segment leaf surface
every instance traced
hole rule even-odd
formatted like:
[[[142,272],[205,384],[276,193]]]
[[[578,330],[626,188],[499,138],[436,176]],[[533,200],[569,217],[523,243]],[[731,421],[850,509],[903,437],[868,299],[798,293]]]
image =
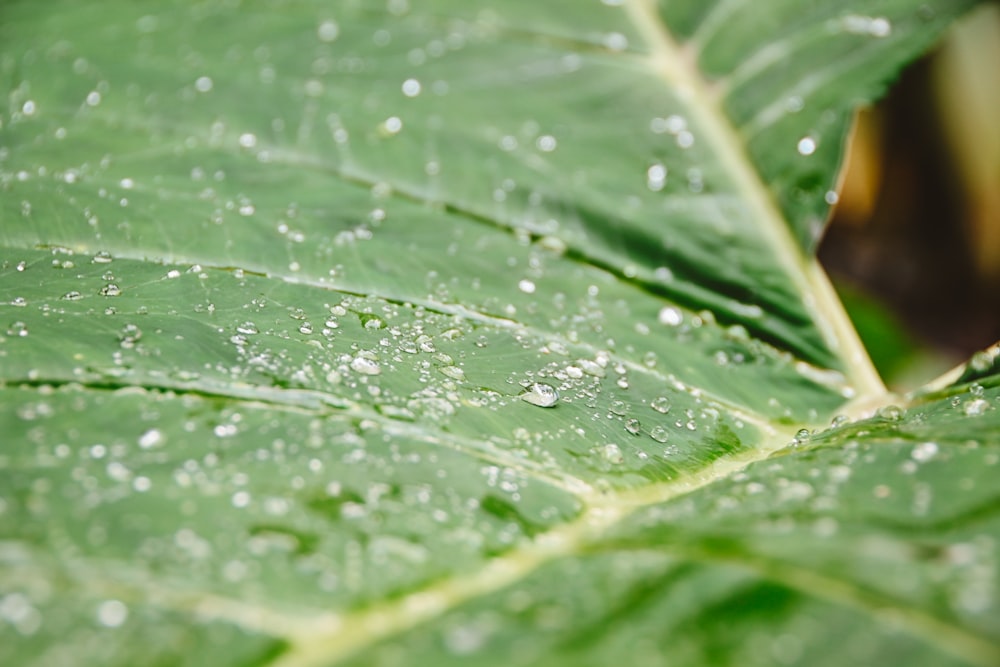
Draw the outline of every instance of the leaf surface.
[[[997,661],[996,502],[988,484],[997,456],[995,353],[980,355],[962,381],[872,417],[859,406],[889,401],[810,251],[826,211],[850,115],[971,2],[797,3],[505,3],[489,8],[461,3],[133,3],[109,2],[7,3],[0,12],[0,70],[10,92],[0,128],[0,615],[0,661],[23,665],[174,663],[217,665],[448,664],[473,658],[485,664],[655,664],[670,655],[680,664],[844,664],[845,643],[854,662],[993,664]],[[521,395],[539,382],[560,397],[548,410]]]

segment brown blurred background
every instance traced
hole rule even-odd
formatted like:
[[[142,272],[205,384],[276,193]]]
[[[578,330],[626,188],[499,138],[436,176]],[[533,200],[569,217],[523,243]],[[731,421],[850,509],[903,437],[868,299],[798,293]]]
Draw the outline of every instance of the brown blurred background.
[[[881,104],[860,114],[852,141],[840,199],[819,252],[880,372],[892,388],[903,390],[916,387],[1000,339],[1000,2],[984,5],[956,25],[939,48],[904,72]]]

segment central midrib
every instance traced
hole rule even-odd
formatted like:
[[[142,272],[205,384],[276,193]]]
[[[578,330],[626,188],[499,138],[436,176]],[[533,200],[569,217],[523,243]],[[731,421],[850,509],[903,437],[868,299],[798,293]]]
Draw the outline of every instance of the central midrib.
[[[698,110],[698,126],[704,139],[732,178],[753,218],[759,221],[759,231],[775,249],[775,255],[783,264],[789,278],[801,296],[802,302],[830,347],[844,359],[848,379],[862,399],[886,395],[886,389],[824,272],[813,258],[807,257],[798,245],[768,189],[745,151],[737,130],[722,108],[718,96],[712,93],[711,85],[698,69],[692,54],[683,50],[672,37],[658,14],[654,0],[626,0],[624,7],[637,30],[650,49],[649,66],[668,85],[685,93],[690,101],[690,105]]]

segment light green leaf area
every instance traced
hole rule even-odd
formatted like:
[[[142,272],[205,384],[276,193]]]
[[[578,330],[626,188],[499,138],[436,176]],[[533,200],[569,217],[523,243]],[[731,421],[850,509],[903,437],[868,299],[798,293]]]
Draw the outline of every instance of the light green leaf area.
[[[675,2],[333,3],[305,2],[108,2],[7,2],[0,10],[0,78],[8,88],[0,136],[0,664],[33,665],[500,665],[996,664],[999,660],[995,477],[1000,431],[995,349],[977,356],[957,379],[871,416],[888,398],[810,251],[827,210],[852,108],[873,96],[972,2]]]

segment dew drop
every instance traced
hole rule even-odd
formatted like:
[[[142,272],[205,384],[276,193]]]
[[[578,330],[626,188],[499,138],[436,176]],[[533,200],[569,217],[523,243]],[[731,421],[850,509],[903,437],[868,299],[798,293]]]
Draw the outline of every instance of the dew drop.
[[[887,405],[877,410],[877,415],[881,418],[888,421],[900,421],[903,416],[903,411],[900,407],[893,405]]]
[[[452,366],[444,366],[439,369],[442,374],[454,380],[465,380],[465,373],[460,367],[451,365]]]
[[[984,399],[978,398],[965,402],[962,409],[964,414],[968,416],[979,416],[985,413],[989,407],[989,403]]]
[[[129,611],[127,606],[119,600],[106,600],[99,605],[97,609],[97,619],[101,626],[112,628],[120,627],[127,619]]]
[[[109,283],[99,290],[99,294],[102,296],[109,297],[116,297],[120,295],[122,291],[118,285],[114,283]]]
[[[651,166],[647,169],[647,187],[653,191],[659,191],[663,189],[665,185],[667,176],[667,168],[663,165],[658,163]]]
[[[8,336],[25,337],[28,335],[28,328],[26,323],[22,321],[14,321],[9,327],[6,332]]]
[[[113,259],[112,255],[106,251],[97,251],[92,258],[92,263],[97,263],[102,264],[111,263]]]
[[[357,372],[366,375],[378,375],[382,372],[379,364],[375,361],[362,356],[356,356],[350,363],[350,367]]]
[[[391,116],[384,121],[381,126],[382,131],[387,135],[391,136],[399,133],[403,126],[402,120],[397,116]]]
[[[531,383],[520,396],[521,400],[538,407],[550,408],[555,406],[559,399],[559,393],[553,386],[543,383]]]
[[[626,419],[625,426],[625,430],[633,435],[638,435],[641,430],[641,424],[639,420],[634,418]]]
[[[625,401],[618,399],[612,401],[609,408],[612,413],[621,416],[625,414],[627,410],[627,405]]]
[[[650,432],[650,437],[656,441],[660,443],[664,443],[668,440],[669,434],[666,428],[662,426],[655,426]]]
[[[581,359],[576,362],[576,366],[584,373],[591,376],[601,378],[605,377],[606,372],[603,366],[596,362],[591,360]]]
[[[557,140],[551,135],[541,135],[536,141],[536,147],[543,152],[553,152],[557,147]]]
[[[664,414],[669,413],[671,406],[671,402],[669,398],[665,396],[661,396],[654,399],[650,403],[650,407],[657,412]]]
[[[816,140],[811,137],[807,136],[800,139],[797,144],[797,150],[801,155],[806,156],[812,155],[816,151],[817,145]]]
[[[67,300],[79,300],[83,298],[83,295],[79,291],[70,291],[64,294],[60,299]]]
[[[598,448],[598,452],[603,459],[608,462],[614,464],[619,464],[624,461],[624,457],[619,445],[612,443],[608,443]]]
[[[422,87],[421,83],[416,78],[409,78],[404,81],[402,85],[402,92],[407,97],[413,98],[420,94]]]
[[[911,452],[911,458],[919,462],[926,462],[933,458],[938,452],[939,448],[937,443],[933,442],[924,442],[915,446]]]
[[[662,324],[670,326],[677,326],[681,324],[683,320],[683,316],[681,312],[678,308],[671,306],[666,306],[661,309],[658,314],[658,321]]]
[[[142,332],[139,327],[134,324],[126,324],[119,333],[119,342],[121,347],[127,349],[133,348],[142,336]]]
[[[255,323],[251,321],[246,321],[236,326],[236,331],[242,334],[251,335],[258,334],[259,330]]]
[[[138,441],[139,447],[143,449],[150,449],[161,445],[165,440],[164,434],[159,429],[152,428],[144,432],[140,437]]]
[[[335,41],[339,35],[339,26],[337,22],[328,19],[320,24],[317,30],[317,35],[320,40],[327,43]]]

